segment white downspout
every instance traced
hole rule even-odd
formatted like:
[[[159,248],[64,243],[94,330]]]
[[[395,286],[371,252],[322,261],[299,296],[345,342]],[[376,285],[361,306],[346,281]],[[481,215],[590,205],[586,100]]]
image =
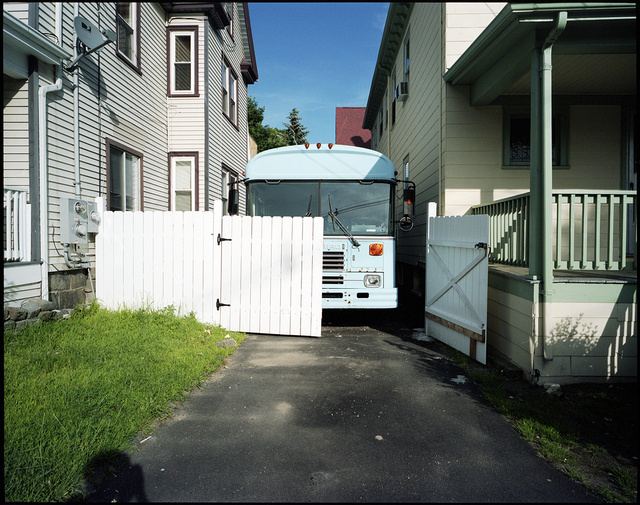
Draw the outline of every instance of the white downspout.
[[[56,66],[54,76],[58,77],[53,84],[41,87],[39,91],[39,156],[40,178],[40,193],[41,197],[40,214],[40,218],[42,234],[41,245],[42,292],[42,299],[49,300],[49,284],[48,280],[49,264],[48,216],[48,170],[47,143],[48,143],[46,110],[47,100],[46,96],[49,92],[62,90],[61,66]]]
[[[40,256],[42,261],[41,268],[41,297],[45,300],[49,300],[49,282],[48,278],[49,268],[48,212],[48,165],[47,146],[48,142],[47,127],[47,116],[46,112],[47,100],[47,93],[54,91],[60,91],[62,88],[62,81],[61,77],[62,69],[61,65],[54,66],[54,84],[40,87],[38,94],[39,98],[38,104],[39,126],[39,184],[41,205],[40,206],[41,240],[41,245]],[[60,45],[62,45],[62,3],[56,3],[56,31]]]

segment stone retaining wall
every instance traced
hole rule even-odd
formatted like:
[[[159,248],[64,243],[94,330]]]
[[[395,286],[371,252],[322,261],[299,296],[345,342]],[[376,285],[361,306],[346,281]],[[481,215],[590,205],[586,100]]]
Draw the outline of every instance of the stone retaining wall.
[[[58,310],[53,302],[40,299],[32,299],[24,302],[21,307],[4,307],[4,330],[21,329],[30,325],[39,323],[45,321],[68,318],[73,313],[73,309],[66,308]]]
[[[73,308],[84,303],[90,304],[93,298],[91,285],[88,279],[87,269],[78,269],[56,272],[49,273],[49,297],[57,309]]]

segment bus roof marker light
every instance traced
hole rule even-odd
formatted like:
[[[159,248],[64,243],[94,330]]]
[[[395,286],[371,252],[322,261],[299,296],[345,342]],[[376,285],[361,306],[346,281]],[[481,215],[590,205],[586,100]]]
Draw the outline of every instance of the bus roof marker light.
[[[321,143],[317,143],[316,145],[317,149],[320,149],[321,145]]]
[[[308,142],[304,144],[306,149],[308,149],[310,145]]]
[[[332,149],[333,145],[333,143],[329,143],[328,145],[329,149]]]

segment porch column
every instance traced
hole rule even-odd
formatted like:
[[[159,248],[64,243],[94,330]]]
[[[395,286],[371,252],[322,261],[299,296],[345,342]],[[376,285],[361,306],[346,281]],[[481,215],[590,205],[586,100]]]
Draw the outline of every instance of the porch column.
[[[529,256],[529,278],[541,280],[540,296],[541,314],[541,338],[545,360],[553,359],[552,349],[548,341],[548,308],[553,292],[552,223],[552,74],[551,57],[553,44],[565,28],[567,20],[567,11],[558,13],[555,25],[542,44],[538,42],[540,38],[536,37],[536,42],[532,57],[531,79],[530,186],[530,233]]]

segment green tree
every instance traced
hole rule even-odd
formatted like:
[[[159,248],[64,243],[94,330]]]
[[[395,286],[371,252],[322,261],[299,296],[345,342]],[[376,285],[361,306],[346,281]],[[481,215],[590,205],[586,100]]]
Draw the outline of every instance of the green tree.
[[[251,136],[257,144],[258,153],[272,148],[281,147],[288,145],[283,135],[283,131],[279,130],[268,125],[263,125],[264,115],[265,108],[259,106],[256,100],[252,97],[248,97],[248,124],[249,132]]]
[[[299,116],[299,111],[295,108],[293,108],[288,117],[289,122],[282,124],[286,127],[283,131],[284,137],[288,145],[294,145],[303,144],[307,141],[308,129],[304,127]]]

